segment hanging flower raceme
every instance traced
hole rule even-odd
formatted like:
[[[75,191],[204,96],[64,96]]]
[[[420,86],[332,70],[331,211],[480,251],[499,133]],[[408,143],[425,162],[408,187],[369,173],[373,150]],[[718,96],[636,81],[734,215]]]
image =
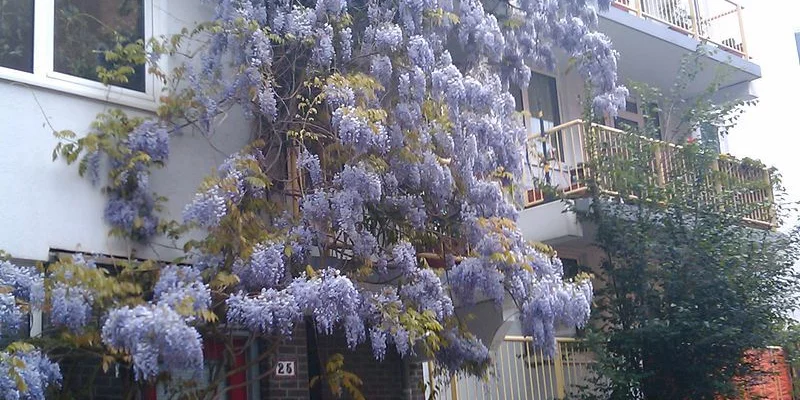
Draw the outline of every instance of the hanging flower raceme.
[[[450,285],[454,292],[456,298],[464,304],[474,304],[476,300],[476,295],[482,295],[498,303],[502,303],[504,296],[503,276],[501,272],[494,268],[485,264],[484,260],[477,258],[466,258],[455,266],[448,273],[448,277]]]
[[[407,308],[396,288],[392,287],[385,287],[379,291],[362,291],[361,295],[362,299],[359,315],[369,327],[369,340],[374,358],[378,360],[384,360],[389,344],[393,344],[396,351],[402,356],[411,353],[414,342],[410,336],[409,332],[401,323],[399,315]],[[352,349],[365,338],[360,336],[360,341],[347,341]]]
[[[88,173],[93,183],[98,184],[100,180],[101,159],[106,158],[109,165],[107,185],[105,189],[108,197],[104,213],[105,219],[112,227],[115,234],[142,242],[146,242],[158,233],[161,221],[157,215],[159,201],[152,191],[150,184],[151,169],[162,167],[168,161],[170,152],[170,131],[165,123],[160,121],[129,118],[121,110],[113,110],[105,114],[101,114],[94,127],[94,131],[85,138],[78,140],[77,153],[85,148],[88,152],[83,160],[81,173]],[[70,159],[69,151],[62,151],[62,155]]]
[[[480,370],[490,362],[490,358],[488,348],[478,339],[473,336],[466,336],[462,333],[454,329],[448,329],[442,336],[447,341],[447,345],[442,347],[436,354],[437,361],[441,363],[449,370],[454,371],[463,370],[467,366],[472,370]]]
[[[312,316],[319,332],[330,334],[336,326],[346,322],[347,318],[357,316],[361,298],[350,279],[343,275],[336,269],[329,268],[319,272],[316,276],[310,278],[303,276],[294,279],[285,289],[262,289],[257,296],[250,296],[243,292],[231,296],[227,301],[229,322],[265,333],[280,333],[286,335],[291,334],[295,323],[299,322],[305,313]]]
[[[11,400],[44,400],[47,388],[60,385],[62,377],[58,364],[51,361],[38,350],[26,345],[17,345],[10,351],[0,351],[0,398]]]
[[[438,320],[443,321],[454,314],[454,309],[452,301],[446,293],[441,280],[431,269],[420,269],[406,274],[408,281],[400,290],[401,297],[413,303],[419,311],[432,311]]]
[[[291,290],[262,289],[261,293],[256,296],[250,296],[243,292],[232,295],[226,300],[227,310],[227,318],[230,323],[255,331],[267,334],[280,334],[286,336],[290,336],[296,323],[302,320],[303,315],[296,299]]]
[[[17,302],[27,303],[28,309],[42,306],[45,297],[44,276],[33,268],[18,266],[8,261],[0,261],[0,339],[7,333],[16,333],[22,322],[26,312]]]
[[[218,176],[207,179],[200,191],[195,196],[192,202],[185,206],[183,212],[183,222],[210,229],[217,227],[229,211],[229,207],[237,207],[245,197],[260,197],[264,192],[263,188],[266,184],[263,179],[263,175],[254,156],[246,154],[236,154],[226,159],[218,169]],[[250,179],[261,182],[261,185],[254,185]]]
[[[267,242],[257,244],[254,248],[248,260],[237,260],[232,267],[232,271],[237,275],[244,286],[250,289],[271,288],[279,286],[284,279],[287,273],[287,269],[284,260],[285,245],[280,243]]]
[[[21,309],[17,305],[15,296],[9,293],[2,293],[0,296],[0,334],[11,333],[17,332],[24,318],[24,314]]]
[[[82,332],[90,321],[94,304],[96,299],[93,286],[102,280],[104,274],[98,270],[94,261],[85,259],[83,255],[77,254],[57,265],[56,269],[50,269],[54,272],[51,278],[54,282],[50,295],[51,299],[51,306],[50,319],[51,323],[57,326],[64,326],[74,332]]]
[[[25,399],[44,400],[46,388],[60,384],[62,377],[59,367],[33,346],[16,341],[0,353],[0,397],[7,399]],[[45,298],[44,276],[34,268],[18,266],[8,261],[0,261],[0,340],[5,339],[7,334],[17,334],[23,321],[33,309],[43,307]]]
[[[126,351],[131,355],[136,379],[145,380],[155,377],[162,371],[188,370],[198,373],[202,370],[203,362],[202,341],[198,332],[194,327],[189,326],[182,316],[166,305],[142,305],[131,308],[127,306],[113,310],[109,313],[103,326],[101,336],[104,343],[110,347]]]
[[[200,311],[208,309],[211,304],[211,295],[208,286],[203,283],[200,271],[192,267],[186,266],[181,266],[169,265],[161,269],[159,278],[154,287],[154,301],[158,304],[165,305],[177,311],[182,315],[191,316]]]

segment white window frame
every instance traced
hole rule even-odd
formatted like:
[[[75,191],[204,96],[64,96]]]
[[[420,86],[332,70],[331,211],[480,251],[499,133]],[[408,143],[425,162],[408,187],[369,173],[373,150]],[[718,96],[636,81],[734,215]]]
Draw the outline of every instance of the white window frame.
[[[161,89],[161,83],[147,72],[145,79],[145,92],[128,89],[58,72],[54,71],[55,21],[55,0],[34,0],[33,71],[29,72],[0,66],[0,80],[6,80],[67,93],[88,98],[154,112],[157,106],[158,93]],[[142,0],[144,4],[144,36],[145,40],[165,31],[159,13],[154,11],[161,9],[159,0]]]

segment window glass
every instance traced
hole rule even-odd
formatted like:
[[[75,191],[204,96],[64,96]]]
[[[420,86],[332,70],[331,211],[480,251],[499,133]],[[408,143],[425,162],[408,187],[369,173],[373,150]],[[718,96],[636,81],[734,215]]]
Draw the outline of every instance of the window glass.
[[[156,400],[184,398],[194,398],[199,397],[199,392],[207,388],[212,379],[217,368],[224,368],[224,364],[218,360],[204,360],[203,370],[199,374],[195,371],[191,369],[181,369],[170,371],[170,380],[165,382],[159,382],[156,386]]]
[[[144,0],[55,0],[55,28],[54,67],[55,71],[97,81],[97,66],[103,66],[110,69],[120,66],[105,60],[104,51],[113,48],[119,39],[123,45],[144,38]],[[135,66],[135,73],[128,77],[129,83],[114,85],[145,92],[145,73],[143,65]]]
[[[635,133],[639,131],[639,123],[630,119],[618,116],[614,118],[614,128],[628,132]]]
[[[529,83],[528,94],[529,107],[531,115],[531,125],[527,130],[532,134],[542,134],[561,123],[559,114],[557,86],[555,78],[545,75],[533,72]],[[556,156],[559,160],[564,161],[564,146],[562,138],[562,132],[558,132],[555,137],[551,136],[551,143],[543,142],[541,146],[541,153],[550,156]]]
[[[655,139],[659,140],[663,140],[662,130],[661,125],[661,115],[659,107],[656,103],[650,103],[646,105],[646,112],[644,116],[645,127],[647,131],[646,133]]]
[[[708,123],[703,123],[699,128],[701,136],[701,140],[708,146],[718,153],[721,153],[720,137],[718,128],[712,124]]]
[[[514,98],[515,102],[515,107],[516,111],[521,112],[524,110],[523,100],[522,95],[522,89],[519,88],[515,86],[509,89],[510,92]]]
[[[531,76],[528,92],[529,98],[529,106],[532,118],[532,133],[542,133],[555,126],[560,124],[559,110],[558,105],[558,97],[555,78],[533,72]]]
[[[0,66],[28,72],[33,72],[33,6],[34,0],[0,0]]]
[[[626,108],[625,106],[626,111],[634,114],[638,114],[639,112],[637,103],[635,101],[627,100],[626,101]]]
[[[593,272],[591,268],[587,266],[583,265],[576,259],[567,258],[561,257],[563,267],[563,271],[564,279],[571,279],[575,278],[578,274],[583,273],[591,273]]]

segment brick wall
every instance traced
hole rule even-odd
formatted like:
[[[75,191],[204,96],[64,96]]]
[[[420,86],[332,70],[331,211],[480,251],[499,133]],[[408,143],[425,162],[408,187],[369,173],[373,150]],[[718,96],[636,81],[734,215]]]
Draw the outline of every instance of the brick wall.
[[[414,400],[422,400],[426,399],[425,394],[424,381],[425,377],[422,363],[418,362],[408,364],[409,370],[409,381],[412,392],[411,393],[411,398]]]
[[[345,338],[341,335],[326,336],[317,334],[315,338],[322,366],[331,354],[340,353],[344,356],[344,369],[354,373],[363,381],[362,393],[367,400],[420,400],[424,398],[424,391],[422,387],[423,374],[421,363],[410,363],[408,376],[404,378],[403,361],[390,345],[384,360],[380,362],[375,360],[369,343],[364,343],[352,351],[347,348]],[[325,387],[321,392],[320,400],[333,400],[338,399]],[[406,393],[402,392],[404,379],[408,380]],[[344,394],[343,399],[351,398]]]
[[[129,368],[120,367],[118,371],[114,366],[107,372],[103,372],[101,368],[101,359],[92,357],[69,357],[60,361],[60,366],[63,376],[62,386],[59,392],[68,393],[77,398],[99,400],[123,400],[128,392],[133,389]]]
[[[262,374],[268,371],[278,360],[295,361],[295,377],[276,377],[274,372],[261,381],[261,390],[262,398],[268,399],[309,400],[309,366],[307,341],[305,324],[299,324],[295,327],[293,337],[289,340],[284,339],[277,349],[277,355],[262,363],[260,369]],[[271,344],[265,341],[260,344],[262,351],[266,351]]]
[[[345,356],[345,369],[356,374],[364,383],[361,389],[365,398],[371,400],[424,400],[423,371],[421,363],[408,363],[407,377],[404,377],[403,361],[390,345],[384,360],[380,362],[373,359],[370,343],[364,343],[353,351],[349,350],[342,335],[325,336],[317,334],[305,324],[298,324],[291,340],[284,339],[277,348],[277,354],[260,364],[260,373],[264,374],[279,360],[295,361],[295,377],[277,377],[272,373],[260,381],[261,399],[320,400],[351,399],[346,393],[340,399],[333,395],[323,382],[309,389],[309,377],[319,374],[331,354],[340,353]],[[99,370],[100,359],[75,358],[61,362],[64,375],[64,387],[82,398],[102,400],[122,400],[124,391],[132,382],[129,369],[121,368],[118,376],[113,368],[107,374]],[[265,340],[258,344],[262,351],[270,351],[270,342]],[[407,383],[405,394],[403,390],[404,379]]]

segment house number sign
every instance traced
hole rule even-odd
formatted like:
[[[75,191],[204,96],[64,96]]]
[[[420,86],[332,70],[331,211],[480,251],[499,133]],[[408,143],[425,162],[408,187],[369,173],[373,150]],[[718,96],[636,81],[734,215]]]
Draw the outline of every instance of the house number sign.
[[[295,376],[295,361],[277,361],[276,376],[283,377],[291,377]]]

